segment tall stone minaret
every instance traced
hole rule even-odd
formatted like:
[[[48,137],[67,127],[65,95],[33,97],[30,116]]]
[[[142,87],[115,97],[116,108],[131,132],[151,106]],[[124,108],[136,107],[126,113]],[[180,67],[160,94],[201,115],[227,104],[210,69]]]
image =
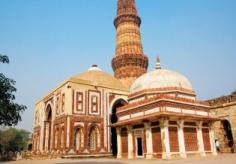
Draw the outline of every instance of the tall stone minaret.
[[[114,24],[116,28],[116,49],[115,56],[112,60],[112,65],[116,78],[120,80],[125,86],[130,87],[135,80],[136,79],[147,71],[148,63],[148,58],[144,55],[141,41],[141,37],[140,30],[141,20],[137,13],[136,5],[135,4],[135,0],[118,0],[117,16],[114,21]]]

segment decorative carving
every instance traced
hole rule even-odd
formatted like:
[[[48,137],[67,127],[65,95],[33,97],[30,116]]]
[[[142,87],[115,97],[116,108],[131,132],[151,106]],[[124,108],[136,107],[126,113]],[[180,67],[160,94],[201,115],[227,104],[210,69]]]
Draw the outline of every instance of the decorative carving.
[[[173,93],[171,92],[178,94],[180,92],[184,94],[192,96],[196,96],[195,92],[194,91],[183,88],[177,87],[166,87],[164,88],[154,88],[146,89],[133,93],[129,95],[129,100],[132,100],[137,98],[138,97],[146,95],[151,93],[156,95],[158,94],[154,92],[164,92]],[[208,102],[203,102],[208,105],[209,105]],[[173,97],[177,97],[179,96],[175,96]],[[196,100],[191,100],[194,101]]]
[[[117,14],[118,16],[130,14],[128,15],[137,15],[137,11],[135,5],[135,0],[118,0],[117,7]]]
[[[178,152],[179,150],[178,134],[178,130],[177,127],[170,127],[168,128],[169,132],[169,135],[170,149],[171,152]]]
[[[184,138],[186,151],[198,151],[197,135],[197,133],[196,128],[192,127],[185,127],[184,130]]]
[[[204,146],[204,150],[207,151],[211,151],[210,137],[209,130],[208,128],[203,128],[202,130],[202,134]]]
[[[159,107],[163,105],[173,107],[184,109],[187,109],[191,107],[191,109],[204,111],[208,111],[209,107],[205,105],[207,105],[207,103],[193,100],[177,97],[165,95],[157,95],[152,98],[144,100],[143,100],[133,103],[128,104],[119,108],[118,107],[117,114],[120,115],[121,113],[125,113],[127,114],[131,109],[133,113],[134,112],[143,111],[143,110],[150,109],[155,107]],[[191,104],[191,105],[189,104],[190,102]],[[172,102],[175,101],[177,102]]]

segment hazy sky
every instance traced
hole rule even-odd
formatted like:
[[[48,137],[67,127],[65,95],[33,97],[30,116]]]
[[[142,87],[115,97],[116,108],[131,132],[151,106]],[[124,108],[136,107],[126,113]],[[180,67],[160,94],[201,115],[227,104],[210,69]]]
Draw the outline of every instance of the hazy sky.
[[[10,65],[0,65],[0,72],[4,72],[7,76],[16,80],[16,86],[18,90],[16,95],[18,103],[27,105],[28,109],[23,113],[23,120],[18,127],[32,131],[34,106],[35,102],[58,84],[71,76],[75,75],[87,70],[93,64],[98,64],[101,69],[111,74],[113,73],[111,66],[111,60],[114,54],[115,44],[115,29],[113,25],[113,21],[116,14],[116,0],[0,0],[0,53],[10,56]],[[149,70],[154,69],[157,54],[160,54],[162,67],[176,70],[188,77],[198,95],[198,98],[203,100],[219,96],[228,94],[236,89],[236,0],[136,0],[139,15],[142,19],[142,23],[141,28],[144,51],[149,58]]]

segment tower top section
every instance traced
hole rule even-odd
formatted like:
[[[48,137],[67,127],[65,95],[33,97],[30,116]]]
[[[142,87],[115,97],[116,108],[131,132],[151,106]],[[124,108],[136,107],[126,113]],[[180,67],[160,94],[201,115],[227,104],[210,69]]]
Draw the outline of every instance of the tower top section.
[[[137,15],[137,10],[135,4],[135,0],[118,0],[117,16],[126,15]]]
[[[130,21],[135,22],[139,27],[141,23],[141,20],[137,13],[136,5],[135,4],[135,0],[118,0],[117,3],[117,15],[114,21],[114,24],[116,28],[121,24],[121,23]]]
[[[114,24],[116,28],[116,48],[115,55],[112,60],[112,66],[114,73],[115,77],[120,80],[123,84],[129,88],[134,81],[136,79],[147,71],[148,63],[148,58],[144,54],[141,39],[141,35],[140,30],[141,20],[137,13],[136,5],[135,4],[135,0],[117,0],[117,14],[115,19]]]

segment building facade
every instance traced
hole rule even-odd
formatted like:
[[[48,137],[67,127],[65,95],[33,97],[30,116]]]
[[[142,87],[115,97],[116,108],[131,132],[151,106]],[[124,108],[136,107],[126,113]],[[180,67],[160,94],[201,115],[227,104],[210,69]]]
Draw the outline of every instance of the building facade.
[[[128,90],[121,82],[110,75],[104,72],[94,65],[87,71],[77,76],[70,78],[56,88],[36,103],[33,138],[33,151],[38,152],[56,152],[60,154],[110,154],[111,151],[110,130],[109,126],[112,109],[123,104],[127,98]]]

